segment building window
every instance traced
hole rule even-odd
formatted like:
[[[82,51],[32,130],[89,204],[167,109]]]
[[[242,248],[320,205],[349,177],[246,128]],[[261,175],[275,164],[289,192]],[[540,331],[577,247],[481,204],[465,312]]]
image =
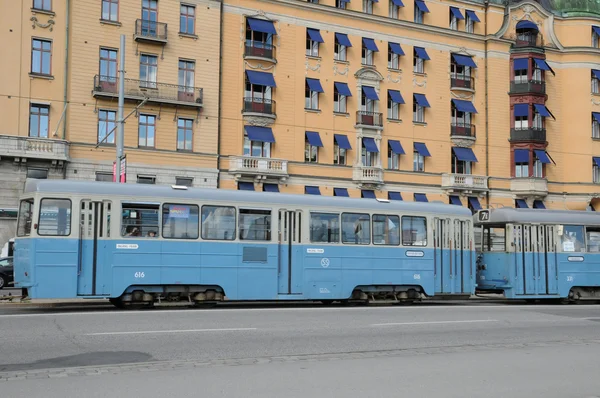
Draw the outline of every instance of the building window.
[[[334,112],[337,113],[347,113],[347,97],[344,95],[340,94],[336,86],[334,84]]]
[[[593,166],[593,183],[599,184],[600,182],[600,165],[599,167],[597,163],[594,163]]]
[[[514,79],[515,83],[518,83],[523,84],[528,82],[528,69],[519,69],[514,71]]]
[[[600,114],[595,113],[597,114],[592,114],[592,138],[599,139],[600,139],[600,122],[598,121],[600,118]]]
[[[153,55],[141,54],[140,61],[140,87],[149,88],[157,88],[157,69],[158,57]]]
[[[529,176],[529,161],[525,162],[519,161],[520,162],[515,162],[515,177],[518,178],[528,178]]]
[[[419,7],[417,4],[417,2],[415,2],[414,9],[414,22],[419,24],[423,24],[424,20],[424,13]]]
[[[363,40],[362,47],[362,64],[364,65],[373,66],[373,51],[367,48]]]
[[[472,174],[472,162],[470,161],[465,161],[459,160],[457,156],[455,155],[454,151],[451,151],[451,173],[458,174]]]
[[[336,8],[342,9],[346,9],[348,0],[335,0],[335,4]]]
[[[33,8],[37,10],[50,11],[52,11],[52,4],[51,0],[34,0],[33,3]]]
[[[471,85],[471,67],[457,64],[454,58],[451,55],[451,79],[457,80],[456,84],[463,82],[468,82],[468,86],[464,83],[462,84],[467,88],[474,88]]]
[[[319,91],[313,90],[312,90],[309,85],[307,81],[305,84],[305,109],[316,110],[320,109],[319,108]]]
[[[471,17],[471,13],[475,13],[473,11],[467,10],[466,9],[465,16],[465,31],[468,33],[474,33],[474,26],[475,20]]]
[[[453,13],[452,8],[450,8],[450,13],[449,18],[450,20],[449,25],[449,29],[454,30],[458,30],[458,19]]]
[[[251,141],[248,137],[246,133],[244,136],[244,147],[243,152],[244,156],[261,157],[266,158],[270,158],[271,152],[271,142],[255,141]]]
[[[184,101],[189,101],[193,102],[194,100],[195,66],[195,62],[186,60],[179,60],[178,67],[178,99]]]
[[[102,4],[101,19],[107,21],[117,22],[118,20],[119,0],[102,0]]]
[[[175,185],[180,186],[192,187],[193,185],[193,178],[191,177],[176,177],[175,181]]]
[[[114,181],[112,173],[104,172],[96,172],[95,175],[95,181],[106,182],[112,182]]]
[[[364,89],[362,89],[361,92],[361,111],[370,113],[375,112],[375,109],[376,101],[368,97],[367,96]],[[368,116],[370,115],[366,115],[364,116]]]
[[[49,106],[36,104],[31,104],[30,107],[29,135],[29,137],[42,138],[48,138],[49,128]]]
[[[395,153],[392,149],[391,145],[388,142],[388,169],[394,170],[398,170],[399,168],[399,154]]]
[[[600,87],[598,75],[600,75],[600,71],[596,71],[592,70],[591,81],[591,90],[593,94],[600,94]]]
[[[191,119],[179,118],[178,121],[177,144],[177,150],[184,151],[192,151],[193,127],[193,120]]]
[[[593,26],[592,27],[592,47],[597,48],[599,48],[600,46],[600,28]]]
[[[309,138],[305,138],[305,162],[310,163],[317,163],[318,161],[318,151],[319,147],[311,144],[308,139]]]
[[[399,54],[393,52],[389,44],[388,47],[388,68],[396,70],[400,69],[399,68]]]
[[[419,153],[416,149],[413,153],[413,171],[418,172],[424,172],[424,160],[425,160],[424,156]]]
[[[31,69],[31,73],[43,75],[51,75],[51,50],[52,44],[50,40],[32,39],[32,52]]]
[[[362,166],[372,167],[377,165],[378,155],[378,153],[369,151],[363,144],[362,146],[361,153]]]
[[[307,28],[306,41],[306,54],[307,56],[318,57],[319,55],[319,46],[320,42],[312,39],[308,29]]]
[[[459,111],[452,102],[451,109],[451,120],[452,126],[463,128],[471,128],[471,113],[467,112]]]
[[[422,105],[419,105],[415,100],[413,103],[413,122],[424,123],[425,123],[424,113],[425,109]]]
[[[363,0],[363,12],[369,14],[373,14],[373,0]]]
[[[346,61],[347,59],[347,47],[339,42],[339,41],[336,35],[335,41],[334,58],[334,59],[338,61]]]
[[[116,121],[116,116],[117,112],[110,110],[98,110],[98,144],[115,144],[115,132],[117,124]]]
[[[416,51],[414,51],[413,62],[413,71],[416,73],[424,73],[424,59],[419,57],[419,56]]]
[[[515,130],[526,130],[529,128],[529,124],[528,119],[529,115],[524,115],[520,116],[515,116],[515,121],[514,126]],[[516,114],[516,109],[515,111]],[[516,104],[515,107],[516,108]]]
[[[244,99],[245,103],[244,107],[245,111],[261,113],[274,113],[274,110],[272,98],[272,87],[254,84],[251,84],[249,80],[246,80],[245,95]]]
[[[345,148],[341,148],[338,143],[334,139],[334,159],[333,163],[336,165],[346,165],[347,154],[347,150]]]
[[[156,116],[150,115],[141,114],[139,117],[138,140],[138,147],[154,147],[155,145]]]
[[[543,169],[544,171],[544,165],[539,159],[535,158],[533,168],[533,177],[542,178],[544,177]]]
[[[193,35],[195,34],[195,6],[181,4],[180,9],[180,33],[183,33]]]
[[[388,89],[387,107],[388,111],[388,119],[393,120],[400,120],[399,115],[399,103],[395,102],[390,94]]]
[[[145,175],[137,175],[137,183],[140,184],[155,184],[156,182],[156,178],[155,176]]]
[[[26,178],[37,179],[47,179],[48,177],[48,169],[36,168],[27,168]]]
[[[117,76],[117,57],[118,53],[117,50],[104,48],[100,48],[100,62],[99,67],[100,81],[102,86],[113,86],[114,89],[116,89]],[[108,87],[102,87],[105,91]]]
[[[389,3],[389,17],[394,19],[398,19],[399,17],[399,9],[400,7],[395,4],[394,1],[390,0]]]

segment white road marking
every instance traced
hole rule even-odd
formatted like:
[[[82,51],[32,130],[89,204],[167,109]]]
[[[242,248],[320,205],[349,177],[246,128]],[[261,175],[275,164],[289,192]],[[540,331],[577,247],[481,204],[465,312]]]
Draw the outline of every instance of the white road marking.
[[[407,326],[418,325],[441,324],[450,324],[471,323],[498,322],[498,320],[490,319],[484,320],[465,320],[443,321],[435,321],[413,322],[393,323],[389,323],[371,324],[370,326],[376,327],[387,326]]]
[[[178,330],[165,330],[143,331],[133,331],[113,332],[109,332],[89,333],[84,335],[89,336],[93,336],[116,335],[124,335],[147,334],[160,334],[183,333],[190,333],[213,332],[242,331],[250,331],[257,330],[257,328],[221,328],[219,329],[200,329]]]

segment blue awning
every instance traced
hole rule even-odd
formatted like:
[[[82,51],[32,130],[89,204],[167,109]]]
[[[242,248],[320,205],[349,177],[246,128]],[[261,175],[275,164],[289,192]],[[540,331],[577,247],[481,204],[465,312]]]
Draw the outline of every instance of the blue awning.
[[[249,191],[254,191],[254,184],[251,182],[238,182],[238,190]]]
[[[468,202],[472,208],[472,209],[477,211],[482,209],[481,205],[477,197],[468,197]]]
[[[529,163],[530,154],[528,149],[515,149],[514,152],[514,161],[516,164],[519,163]]]
[[[368,152],[377,153],[379,152],[379,150],[376,144],[374,139],[369,137],[363,137],[363,145],[366,149]]]
[[[305,186],[305,194],[314,195],[321,195],[320,190],[318,186]]]
[[[599,167],[600,167],[600,157],[593,157],[593,163],[597,164],[595,165]]]
[[[598,70],[592,69],[592,76],[597,79],[600,79],[600,70]]]
[[[346,34],[340,33],[335,33],[335,36],[339,44],[340,44],[347,47],[352,47],[352,46],[351,42]]]
[[[399,90],[388,90],[388,94],[391,99],[394,103],[400,104],[404,104],[405,102]]]
[[[350,197],[346,188],[334,188],[334,196],[345,197]]]
[[[405,152],[399,140],[388,140],[388,144],[393,152],[396,154],[400,155],[404,155],[406,153]]]
[[[472,149],[470,148],[457,147],[453,147],[452,149],[457,159],[461,161],[478,162],[478,161]]]
[[[428,54],[424,48],[420,47],[414,47],[414,52],[417,58],[419,58],[425,60],[430,60],[430,58],[428,55]]]
[[[519,21],[516,25],[516,29],[533,29],[537,31],[538,29],[537,25],[534,22],[526,20],[521,20],[523,21]]]
[[[346,135],[334,134],[334,139],[337,143],[339,147],[343,149],[350,150],[352,149],[351,145]]]
[[[403,0],[392,0],[392,3],[397,6],[400,7],[404,7],[404,5],[402,1]]]
[[[514,59],[514,70],[527,70],[528,68],[529,63],[529,59],[527,58],[516,58],[518,59]]]
[[[528,208],[528,206],[525,200],[523,199],[516,199],[516,207],[519,208]]]
[[[366,86],[362,86],[362,90],[364,94],[368,99],[373,100],[379,100],[379,98],[376,91],[374,87]]]
[[[541,116],[546,117],[550,117],[552,116],[550,112],[546,107],[545,105],[541,104],[534,104],[534,107],[538,114],[539,113]]]
[[[306,131],[306,137],[310,145],[318,147],[324,147],[323,146],[319,133],[317,132]]]
[[[363,198],[376,199],[376,196],[373,190],[362,190],[361,193],[361,197]]]
[[[457,110],[461,112],[474,113],[478,113],[476,109],[471,101],[464,100],[452,99],[452,101]]]
[[[279,189],[278,184],[272,184],[267,183],[263,184],[263,191],[266,192],[279,192]]]
[[[450,204],[455,205],[462,206],[462,204],[461,200],[459,196],[451,195],[450,197],[449,195],[450,203]]]
[[[600,27],[598,26],[592,26],[592,29],[595,34],[599,36],[600,36]]]
[[[554,75],[556,74],[546,61],[542,59],[535,58],[533,59],[537,67],[542,70],[549,71]]]
[[[348,83],[338,82],[334,82],[334,86],[339,94],[342,95],[349,97],[353,96],[352,95],[352,94],[347,84]]]
[[[456,54],[452,54],[452,58],[454,59],[455,63],[461,66],[471,67],[472,68],[477,68],[477,66],[472,58],[468,56]]]
[[[272,21],[263,20],[252,18],[247,18],[247,22],[251,30],[255,31],[274,35],[277,34],[276,30]]]
[[[594,112],[592,112],[592,116],[596,121],[600,123],[600,113]]]
[[[425,95],[423,94],[415,94],[417,93],[413,94],[415,100],[417,104],[423,107],[430,107],[430,105]]]
[[[454,17],[455,17],[460,20],[464,19],[464,17],[458,8],[454,7],[450,7],[450,10]]]
[[[274,79],[273,74],[264,72],[252,71],[247,70],[246,73],[249,83],[253,84],[271,87],[277,87]]]
[[[378,52],[378,48],[374,40],[370,38],[363,38],[362,40],[364,45],[366,49],[373,51]]]
[[[538,160],[542,163],[545,164],[550,164],[551,162],[548,155],[546,151],[542,150],[534,150],[535,155]]]
[[[271,128],[267,127],[253,126],[244,126],[245,131],[250,141],[254,141],[274,143],[275,141],[273,133]]]
[[[320,93],[323,93],[324,91],[322,87],[319,79],[306,78],[306,82],[310,90]]]
[[[476,12],[471,10],[466,10],[466,13],[469,18],[473,21],[476,22],[480,22],[480,20],[476,14]]]
[[[543,201],[539,200],[534,200],[533,204],[533,208],[536,209],[546,209],[545,205],[544,205]]]
[[[529,104],[515,104],[514,107],[514,116],[517,117],[525,117],[529,115]]]
[[[426,157],[430,157],[431,155],[428,150],[425,143],[414,142],[414,150],[415,150],[422,156]]]
[[[389,46],[389,48],[392,53],[397,54],[402,56],[405,55],[405,54],[400,44],[396,43],[391,43],[390,41]]]
[[[401,201],[403,200],[402,196],[400,192],[388,192],[388,199],[391,200],[396,200]]]
[[[414,200],[418,202],[428,202],[428,198],[427,198],[426,194],[418,193],[414,193]]]
[[[324,43],[324,41],[318,29],[315,29],[307,28],[307,33],[311,40],[316,41],[314,42]]]
[[[415,0],[415,4],[419,10],[425,13],[429,13],[430,12],[427,6],[423,0]]]

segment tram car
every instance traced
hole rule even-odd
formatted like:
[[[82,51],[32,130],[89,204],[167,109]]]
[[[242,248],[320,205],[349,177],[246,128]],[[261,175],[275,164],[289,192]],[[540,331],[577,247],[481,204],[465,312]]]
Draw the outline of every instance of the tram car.
[[[108,298],[115,306],[152,305],[157,302],[176,301],[204,305],[221,301],[311,300],[329,303],[336,301],[370,301],[399,302],[439,296],[468,297],[475,292],[475,252],[472,214],[467,208],[445,204],[256,192],[164,186],[57,180],[28,180],[20,203],[15,248],[15,286],[26,289],[30,298]]]
[[[585,300],[600,300],[600,213],[579,211],[530,209],[497,208],[499,209],[480,210],[473,218],[477,237],[477,291],[502,293],[507,299],[523,299],[527,300],[550,299],[560,299],[572,301]]]

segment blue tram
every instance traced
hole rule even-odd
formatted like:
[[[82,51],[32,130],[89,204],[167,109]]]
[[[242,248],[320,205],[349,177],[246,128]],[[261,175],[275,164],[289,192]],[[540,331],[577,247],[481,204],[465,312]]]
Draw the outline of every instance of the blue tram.
[[[575,211],[500,208],[480,211],[474,216],[478,254],[477,265],[477,290],[501,292],[509,299],[545,299],[600,300],[600,213]]]
[[[165,301],[182,301],[199,304],[230,300],[312,300],[409,301],[435,295],[470,296],[475,290],[475,255],[472,214],[466,208],[443,204],[285,194],[196,188],[55,180],[28,180],[20,203],[15,250],[15,286],[26,288],[31,298],[110,298],[115,305],[148,304]]]

